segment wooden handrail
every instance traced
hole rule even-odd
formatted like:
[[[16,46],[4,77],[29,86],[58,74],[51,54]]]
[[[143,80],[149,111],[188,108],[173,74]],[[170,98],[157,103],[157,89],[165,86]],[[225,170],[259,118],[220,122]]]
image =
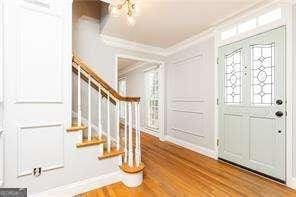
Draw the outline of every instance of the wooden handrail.
[[[115,90],[106,82],[100,77],[96,74],[96,72],[91,69],[87,64],[82,61],[81,61],[79,57],[75,55],[73,55],[72,62],[80,66],[81,69],[89,75],[93,79],[99,84],[112,95],[112,96],[121,101],[134,102],[138,102],[140,101],[140,97],[132,97],[122,96]]]

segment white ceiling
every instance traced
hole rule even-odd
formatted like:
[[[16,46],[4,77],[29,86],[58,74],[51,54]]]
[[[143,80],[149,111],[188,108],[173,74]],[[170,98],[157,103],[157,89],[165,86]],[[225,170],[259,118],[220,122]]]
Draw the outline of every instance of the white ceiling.
[[[240,12],[266,0],[139,0],[140,11],[140,15],[136,17],[137,24],[132,27],[127,25],[125,15],[117,18],[110,17],[108,21],[105,25],[102,31],[103,34],[120,38],[131,41],[156,47],[166,48],[197,34],[226,19]]]

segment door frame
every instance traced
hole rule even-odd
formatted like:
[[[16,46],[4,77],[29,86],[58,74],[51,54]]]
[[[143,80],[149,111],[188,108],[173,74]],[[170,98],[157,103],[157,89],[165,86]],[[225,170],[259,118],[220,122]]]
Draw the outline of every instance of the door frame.
[[[256,35],[263,33],[282,26],[286,26],[286,63],[285,67],[286,73],[285,72],[286,88],[286,98],[287,102],[286,107],[287,114],[286,119],[286,162],[286,186],[291,188],[296,189],[296,177],[293,177],[293,90],[295,89],[293,83],[293,55],[296,55],[296,53],[293,49],[293,44],[296,44],[296,36],[293,35],[293,29],[296,33],[296,21],[292,19],[296,16],[296,0],[290,3],[282,4],[273,3],[257,9],[252,12],[253,16],[258,14],[262,12],[262,10],[267,10],[273,8],[282,8],[282,13],[284,13],[281,20],[267,25],[266,26],[258,27],[250,33],[244,34],[226,42],[222,42],[220,38],[221,30],[224,30],[222,25],[215,30],[215,72],[215,98],[217,99],[215,105],[215,145],[215,150],[218,158],[218,150],[219,128],[219,107],[218,103],[219,95],[219,87],[218,58],[218,51],[221,46]],[[231,24],[233,25],[238,23],[236,22],[245,20],[246,16],[243,16],[229,23]],[[228,22],[227,26],[229,26]]]
[[[159,98],[160,102],[159,107],[159,132],[158,134],[151,132],[146,131],[143,127],[141,130],[145,130],[142,132],[146,132],[153,135],[157,137],[162,141],[166,140],[165,139],[165,108],[166,110],[165,101],[165,91],[166,93],[165,84],[165,62],[163,61],[158,60],[150,58],[144,58],[139,56],[133,55],[131,55],[127,53],[117,53],[115,56],[115,62],[116,70],[115,77],[117,81],[118,79],[118,58],[127,58],[142,61],[148,62],[155,63],[159,64]],[[119,83],[116,83],[116,90],[117,88],[117,84]]]

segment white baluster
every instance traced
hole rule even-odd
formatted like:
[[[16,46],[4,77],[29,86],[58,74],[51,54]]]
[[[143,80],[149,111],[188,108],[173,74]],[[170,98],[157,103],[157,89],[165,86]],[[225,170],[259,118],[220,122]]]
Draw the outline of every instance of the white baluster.
[[[101,102],[102,95],[101,92],[101,87],[99,87],[99,98],[98,103],[99,101],[98,106],[98,123],[99,135],[99,139],[102,139],[102,122],[101,109],[102,111]]]
[[[139,166],[139,155],[138,142],[139,144],[138,139],[139,139],[138,136],[138,103],[135,102],[135,108],[134,106],[135,114],[135,158],[136,166]]]
[[[110,152],[111,150],[111,143],[110,128],[110,98],[109,93],[108,91],[108,95],[107,98],[108,96],[107,105],[107,151]]]
[[[82,118],[81,101],[81,68],[79,64],[78,65],[78,71],[77,84],[78,82],[77,87],[78,90],[77,93],[78,91],[77,98],[78,96],[77,100],[78,104],[77,115],[77,122],[78,126],[81,126],[82,124]],[[78,142],[82,142],[83,138],[83,132],[81,132],[81,133],[78,137]]]
[[[127,123],[128,118],[127,114],[128,116],[127,107],[127,102],[124,102],[124,114],[125,112],[124,117],[125,118],[124,121],[125,121],[124,124],[124,149],[125,154],[124,157],[124,163],[127,163],[128,156],[127,143],[128,138]]]
[[[129,126],[128,124],[129,130],[129,146],[128,150],[129,149],[128,160],[128,164],[131,168],[133,165],[133,155],[132,142],[133,144],[132,137],[132,104],[133,103],[129,102]]]
[[[117,150],[121,149],[120,148],[120,125],[118,124],[120,124],[119,120],[120,122],[119,117],[119,106],[120,102],[121,101],[117,100],[116,105],[116,126],[117,142]]]
[[[81,115],[82,117],[81,104],[81,69],[79,64],[78,67],[78,76],[77,81],[78,85],[77,83],[78,95],[77,94],[78,98],[77,100],[78,102],[77,117],[78,115],[77,120],[78,126],[81,126],[82,119]]]
[[[140,112],[141,114],[140,107],[140,102],[138,102],[137,105],[138,105],[137,110],[138,126],[138,130],[137,128],[138,132],[138,166],[141,162],[141,127]]]
[[[88,79],[88,141],[91,141],[92,137],[92,132],[91,127],[92,129],[91,120],[91,77],[89,74]]]

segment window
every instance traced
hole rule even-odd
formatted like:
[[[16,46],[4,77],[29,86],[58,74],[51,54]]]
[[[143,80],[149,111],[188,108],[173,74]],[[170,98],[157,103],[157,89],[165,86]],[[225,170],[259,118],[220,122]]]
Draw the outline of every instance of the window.
[[[224,86],[225,90],[225,103],[228,104],[240,104],[241,102],[241,89],[242,81],[241,83],[242,75],[241,69],[242,65],[242,51],[243,50],[239,49],[230,54],[226,55],[225,60],[226,60],[225,69],[225,82]]]
[[[221,39],[224,40],[225,40],[236,35],[237,28],[235,27],[233,28],[232,28],[221,33]]]
[[[145,76],[146,102],[147,112],[146,110],[147,116],[147,127],[151,129],[156,130],[159,128],[158,113],[159,115],[159,83],[158,68],[156,67],[157,68],[152,68],[146,71],[145,72]]]
[[[281,9],[279,9],[281,8],[277,9],[267,13],[260,16],[259,16],[258,20],[258,24],[261,25],[265,25],[272,22],[276,21],[282,18]]]
[[[238,33],[242,33],[253,29],[256,28],[256,18],[255,18],[253,19],[252,19],[240,24],[238,27]]]
[[[118,85],[119,93],[120,95],[125,96],[126,96],[126,78],[121,78],[123,79],[119,79]],[[125,107],[124,103],[121,102],[119,106],[120,110],[120,118],[123,119],[124,119],[125,113]]]
[[[241,34],[259,27],[262,26],[275,22],[281,19],[282,19],[282,9],[280,8],[273,10],[265,13],[254,18],[238,24],[236,24],[228,29],[225,29],[227,30],[221,32],[220,36],[221,40],[226,40],[232,38]]]
[[[271,105],[273,104],[274,96],[274,74],[275,70],[274,59],[274,43],[270,43],[272,44],[260,45],[255,45],[251,46],[252,70],[252,104],[255,105]]]

